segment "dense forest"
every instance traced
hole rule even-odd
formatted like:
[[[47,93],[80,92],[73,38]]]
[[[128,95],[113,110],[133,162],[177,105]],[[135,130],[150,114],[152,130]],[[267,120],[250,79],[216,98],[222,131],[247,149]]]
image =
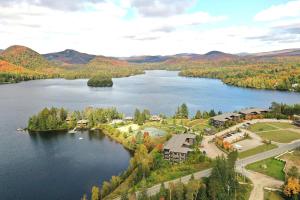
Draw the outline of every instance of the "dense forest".
[[[277,60],[275,63],[267,61],[259,63],[249,63],[230,65],[228,66],[220,64],[220,66],[216,66],[200,67],[185,69],[180,72],[181,76],[193,77],[197,77],[214,78],[221,79],[224,83],[240,87],[244,87],[262,89],[285,90],[295,91],[300,92],[300,66],[299,61],[293,59],[288,61],[284,59],[285,60]]]
[[[107,77],[100,75],[96,76],[95,76],[88,80],[87,85],[91,87],[111,87],[113,86],[113,82],[111,77]]]
[[[81,111],[68,111],[63,108],[56,108],[45,108],[37,114],[29,118],[28,125],[28,130],[32,132],[48,132],[65,131],[69,129],[75,128],[78,120],[84,119],[88,120],[88,127],[92,127],[98,124],[106,123],[114,119],[119,119],[123,118],[123,114],[118,112],[115,108],[95,108],[89,107]]]
[[[67,117],[68,114],[66,110],[62,108],[60,109],[56,108],[52,108],[50,109],[46,108],[39,112],[38,114],[31,117],[28,122],[28,130],[31,132],[41,132],[50,131],[48,132],[55,131],[64,131],[68,129],[68,125],[66,121]]]

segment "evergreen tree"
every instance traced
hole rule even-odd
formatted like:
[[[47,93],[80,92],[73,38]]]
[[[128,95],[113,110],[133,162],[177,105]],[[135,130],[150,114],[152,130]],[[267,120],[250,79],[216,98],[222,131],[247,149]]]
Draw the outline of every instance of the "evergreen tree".
[[[139,120],[140,116],[141,113],[140,113],[139,109],[136,109],[134,115],[134,117],[133,122],[137,124]]]
[[[184,102],[181,106],[181,110],[180,108],[181,114],[181,118],[188,118],[189,114],[188,108],[186,104]]]
[[[194,118],[197,119],[201,119],[202,118],[202,114],[200,110],[198,110],[195,115]]]
[[[212,109],[211,111],[210,109],[209,116],[212,117],[216,116],[216,114],[214,110]]]

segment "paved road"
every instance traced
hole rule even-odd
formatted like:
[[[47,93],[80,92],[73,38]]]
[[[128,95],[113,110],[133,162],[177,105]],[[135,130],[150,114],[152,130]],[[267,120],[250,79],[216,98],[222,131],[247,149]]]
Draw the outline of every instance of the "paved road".
[[[291,143],[283,145],[275,149],[257,154],[243,159],[238,160],[236,163],[236,170],[248,177],[250,172],[249,172],[243,168],[246,166],[246,165],[275,156],[290,150],[300,147],[300,140],[298,140]],[[208,177],[210,175],[212,168],[194,173],[195,180],[196,179],[200,179],[204,177]],[[186,183],[190,180],[191,176],[192,175],[188,175],[171,181],[165,182],[165,187],[168,188],[170,183],[175,183],[179,181]],[[159,192],[160,186],[162,184],[158,184],[154,186],[150,188],[149,187],[147,192],[149,196],[157,194]],[[115,200],[120,200],[120,198],[116,198]]]

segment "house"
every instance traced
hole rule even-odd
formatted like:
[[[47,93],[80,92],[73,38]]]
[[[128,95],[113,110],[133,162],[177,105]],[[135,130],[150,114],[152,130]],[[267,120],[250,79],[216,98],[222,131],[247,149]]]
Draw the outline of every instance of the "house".
[[[115,125],[116,124],[120,124],[124,122],[122,119],[113,119],[110,124]]]
[[[81,120],[77,121],[77,128],[83,129],[88,127],[88,122],[90,121],[86,120]]]
[[[162,119],[160,116],[156,115],[152,115],[149,120],[152,121],[161,121]]]
[[[293,117],[294,119],[293,124],[300,127],[300,116],[298,115],[294,115]]]
[[[216,116],[211,118],[211,123],[212,121],[213,126],[218,127],[223,126],[226,124],[224,123],[231,122],[236,122],[240,120],[241,116],[241,114],[237,113],[223,113],[225,114],[218,115]]]
[[[133,121],[133,117],[128,116],[123,119],[126,121]]]
[[[167,160],[174,162],[181,162],[187,159],[189,153],[193,151],[191,148],[192,146],[195,142],[196,135],[192,134],[176,134],[178,135],[174,135],[171,139],[166,142],[163,149],[164,159]]]
[[[256,119],[263,118],[263,114],[264,114],[270,111],[267,109],[255,108],[251,108],[249,109],[244,109],[239,111],[239,114],[241,114],[243,119],[247,120]]]

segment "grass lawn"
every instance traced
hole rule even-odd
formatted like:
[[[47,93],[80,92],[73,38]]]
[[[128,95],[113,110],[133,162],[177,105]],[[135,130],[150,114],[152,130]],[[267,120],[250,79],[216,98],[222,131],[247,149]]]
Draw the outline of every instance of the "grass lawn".
[[[258,146],[252,149],[247,150],[239,153],[238,157],[241,158],[249,157],[250,156],[266,151],[276,148],[277,148],[277,145],[273,144],[265,144]]]
[[[249,130],[253,132],[268,131],[273,130],[277,130],[277,128],[272,126],[268,125],[268,123],[258,123],[251,125],[249,128]]]
[[[283,170],[285,165],[286,164],[273,158],[269,158],[261,161],[256,162],[246,166],[247,169],[261,173],[279,180],[285,181],[285,174]],[[266,168],[263,167],[266,166]]]
[[[255,133],[257,134],[264,139],[282,143],[288,143],[294,140],[299,139],[300,139],[300,133],[295,132],[290,130],[274,130],[276,131],[260,132]]]
[[[280,192],[270,191],[264,191],[264,200],[284,200],[284,198],[278,193]]]
[[[292,124],[288,123],[273,122],[270,123],[267,124],[269,124],[277,127],[282,129],[293,128],[298,128]]]

